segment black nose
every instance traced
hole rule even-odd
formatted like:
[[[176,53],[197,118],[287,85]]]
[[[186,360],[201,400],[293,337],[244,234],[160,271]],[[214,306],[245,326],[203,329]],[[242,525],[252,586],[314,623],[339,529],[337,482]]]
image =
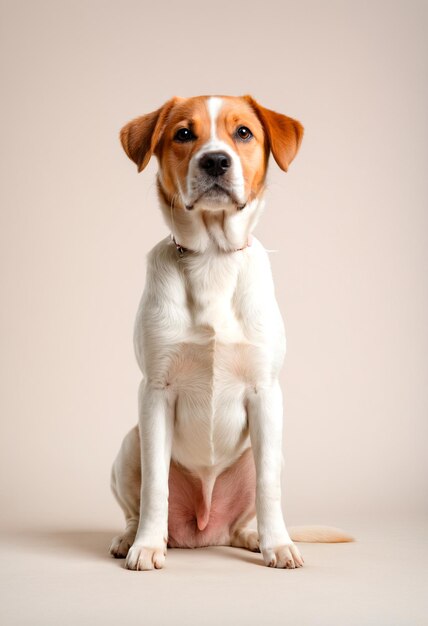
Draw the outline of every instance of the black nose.
[[[230,157],[226,153],[222,152],[208,152],[201,157],[199,163],[200,167],[208,174],[215,177],[223,175],[229,168],[231,164]]]

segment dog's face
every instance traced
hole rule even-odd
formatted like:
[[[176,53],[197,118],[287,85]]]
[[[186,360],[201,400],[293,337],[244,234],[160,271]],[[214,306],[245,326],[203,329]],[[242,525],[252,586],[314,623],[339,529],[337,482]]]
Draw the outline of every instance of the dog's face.
[[[133,120],[121,130],[121,141],[127,155],[137,164],[139,171],[143,170],[154,153],[159,161],[158,187],[162,199],[168,204],[190,211],[199,209],[216,210],[228,207],[242,210],[248,202],[257,197],[263,189],[270,151],[281,168],[286,171],[298,150],[303,134],[303,127],[296,120],[264,108],[250,96],[237,97],[223,96],[202,96],[190,98],[172,98],[156,111]]]

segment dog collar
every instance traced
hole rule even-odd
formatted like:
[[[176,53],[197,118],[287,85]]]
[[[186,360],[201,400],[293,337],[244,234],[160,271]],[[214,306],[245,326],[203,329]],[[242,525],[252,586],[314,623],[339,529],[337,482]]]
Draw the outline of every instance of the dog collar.
[[[174,235],[171,235],[172,240],[180,257],[182,257],[185,253],[190,252],[195,252],[187,248],[186,248],[177,242]],[[237,249],[231,250],[231,252],[235,252],[243,250],[252,245],[252,237],[250,234],[246,245],[242,247]]]

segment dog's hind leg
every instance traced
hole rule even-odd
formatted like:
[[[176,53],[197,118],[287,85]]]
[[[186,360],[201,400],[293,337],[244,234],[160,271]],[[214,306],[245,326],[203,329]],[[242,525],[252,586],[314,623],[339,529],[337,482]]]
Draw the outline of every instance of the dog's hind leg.
[[[138,426],[135,426],[125,437],[123,441],[119,452],[113,464],[111,475],[111,487],[114,494],[125,515],[126,523],[126,527],[124,532],[113,539],[110,548],[110,554],[116,558],[125,558],[131,545],[133,544],[138,526],[139,518],[140,489],[141,479],[140,445],[139,440]]]
[[[259,552],[259,539],[258,532],[253,528],[247,526],[256,517],[255,498],[255,487],[256,481],[254,463],[252,450],[248,449],[237,463],[235,467],[239,472],[233,481],[238,487],[238,492],[234,498],[235,502],[242,498],[242,502],[243,506],[238,517],[230,527],[230,545],[234,547],[243,548],[255,552]],[[245,493],[247,497],[242,497]]]
[[[259,539],[257,531],[253,529],[244,527],[237,527],[231,535],[230,540],[230,545],[234,547],[243,548],[255,552],[260,552]]]
[[[240,517],[230,530],[230,545],[234,547],[243,548],[255,552],[260,552],[259,543],[259,539],[258,532],[254,529],[247,526],[247,525],[255,516],[255,508],[251,506],[245,514]]]

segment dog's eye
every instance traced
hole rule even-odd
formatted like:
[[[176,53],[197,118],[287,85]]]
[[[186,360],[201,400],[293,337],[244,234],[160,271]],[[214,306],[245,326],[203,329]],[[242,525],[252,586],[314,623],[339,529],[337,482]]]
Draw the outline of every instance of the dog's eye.
[[[243,126],[242,126],[237,129],[236,134],[238,138],[244,141],[248,140],[253,136],[251,132],[247,127]]]
[[[174,140],[182,143],[192,141],[196,138],[192,131],[190,129],[186,128],[181,128],[175,133]]]

